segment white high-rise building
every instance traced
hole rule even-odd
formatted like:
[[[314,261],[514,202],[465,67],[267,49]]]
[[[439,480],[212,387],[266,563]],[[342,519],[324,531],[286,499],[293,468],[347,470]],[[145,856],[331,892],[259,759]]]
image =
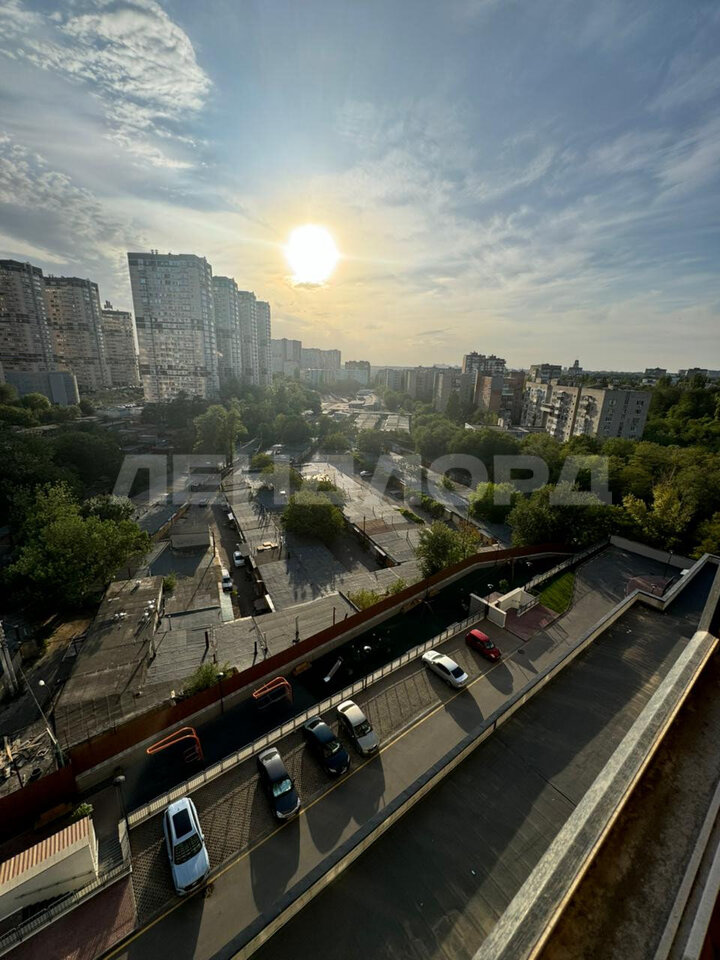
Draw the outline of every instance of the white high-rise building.
[[[93,392],[112,386],[111,376],[107,363],[98,286],[92,281],[75,277],[46,276],[45,281],[46,309],[53,342],[57,368],[71,372],[75,375],[80,392]]]
[[[211,266],[205,259],[191,254],[130,253],[128,259],[138,342],[140,373],[146,398],[155,401],[174,398],[180,391],[203,397],[216,396],[219,386],[218,365]]]
[[[55,358],[52,338],[47,316],[43,270],[28,263],[11,260],[0,260],[0,363],[5,371],[45,372],[55,369]]]
[[[260,369],[257,312],[257,301],[254,293],[247,291],[238,291],[238,308],[242,345],[242,366],[243,374],[242,379],[245,384],[260,386]]]
[[[105,355],[113,387],[136,387],[140,385],[137,343],[134,323],[131,312],[114,309],[110,302],[106,301],[101,311],[101,321],[105,347]]]
[[[242,332],[240,324],[237,284],[233,278],[213,276],[213,291],[216,335],[218,356],[218,371],[220,383],[235,379],[241,381],[243,377],[242,350]]]
[[[269,303],[257,300],[256,305],[256,313],[258,356],[259,382],[260,386],[269,386],[272,382],[272,356],[271,333],[271,313]]]

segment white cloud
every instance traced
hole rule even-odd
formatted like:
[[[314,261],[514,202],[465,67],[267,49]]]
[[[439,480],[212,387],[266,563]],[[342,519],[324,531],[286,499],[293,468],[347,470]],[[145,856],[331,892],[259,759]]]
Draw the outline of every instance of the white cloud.
[[[102,103],[108,126],[108,135],[141,160],[157,166],[182,167],[189,162],[170,154],[160,139],[193,145],[193,141],[181,132],[183,122],[197,114],[205,104],[211,88],[211,81],[199,65],[189,38],[155,0],[84,0],[69,13],[59,12],[43,18],[16,0],[12,0],[3,11],[5,41],[0,49],[8,57],[24,60],[45,71],[52,71],[67,80],[84,85]]]

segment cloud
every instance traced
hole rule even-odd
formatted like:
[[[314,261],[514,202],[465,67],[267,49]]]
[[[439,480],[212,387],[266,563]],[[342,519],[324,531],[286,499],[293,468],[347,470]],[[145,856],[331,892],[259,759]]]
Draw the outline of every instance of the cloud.
[[[25,61],[42,70],[52,72],[71,82],[84,85],[103,107],[110,137],[143,162],[158,166],[185,167],[188,162],[170,154],[162,140],[193,147],[194,141],[181,133],[183,122],[203,109],[211,88],[211,81],[199,65],[189,38],[155,0],[83,0],[68,13],[59,11],[46,18],[33,12],[16,0],[12,0],[3,11],[4,41],[0,51],[10,58]]]

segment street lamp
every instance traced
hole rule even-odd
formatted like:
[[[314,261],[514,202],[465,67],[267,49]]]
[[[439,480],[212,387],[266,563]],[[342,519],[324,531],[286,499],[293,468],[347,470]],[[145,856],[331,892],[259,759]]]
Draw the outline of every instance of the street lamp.
[[[63,767],[65,762],[62,750],[50,725],[48,718],[42,708],[29,681],[22,670],[20,670],[21,675],[30,694],[42,718],[48,735],[55,751],[58,768]],[[38,684],[41,688],[46,686],[45,680],[39,680]]]
[[[126,827],[127,837],[129,843],[130,830],[130,826],[124,799],[124,793],[123,786],[127,780],[124,774],[119,774],[113,778],[113,783],[117,792],[121,811]]]
[[[221,706],[221,715],[225,714],[224,713],[224,702],[222,682],[224,675],[224,671],[219,671],[217,675],[218,677],[219,690],[220,694]]]

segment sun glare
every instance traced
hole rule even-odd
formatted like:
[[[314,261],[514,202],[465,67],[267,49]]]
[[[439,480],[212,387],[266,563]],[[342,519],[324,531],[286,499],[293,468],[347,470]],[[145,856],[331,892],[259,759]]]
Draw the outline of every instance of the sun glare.
[[[290,235],[285,251],[286,258],[293,272],[293,283],[320,285],[327,281],[334,270],[340,255],[330,234],[324,227],[309,224],[294,229]]]

